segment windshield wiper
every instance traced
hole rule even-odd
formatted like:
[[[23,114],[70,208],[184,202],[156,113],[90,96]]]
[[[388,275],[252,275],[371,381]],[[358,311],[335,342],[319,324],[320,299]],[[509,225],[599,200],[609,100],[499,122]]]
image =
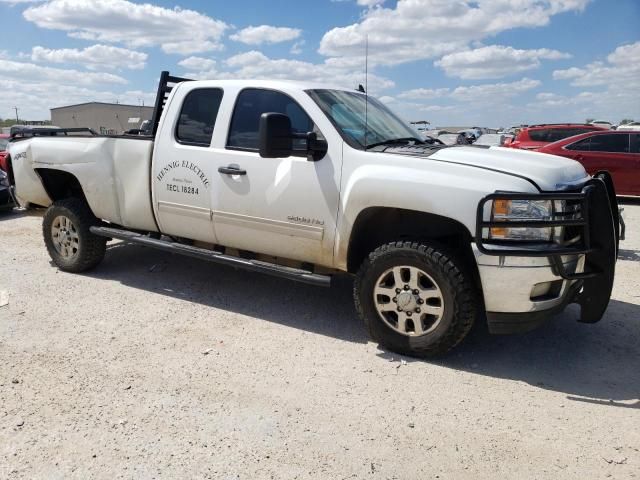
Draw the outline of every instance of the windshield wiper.
[[[420,144],[424,144],[425,142],[419,138],[413,137],[406,137],[402,138],[391,139],[387,140],[366,145],[365,148],[367,150],[378,146],[387,145],[401,144],[406,143],[413,141]]]

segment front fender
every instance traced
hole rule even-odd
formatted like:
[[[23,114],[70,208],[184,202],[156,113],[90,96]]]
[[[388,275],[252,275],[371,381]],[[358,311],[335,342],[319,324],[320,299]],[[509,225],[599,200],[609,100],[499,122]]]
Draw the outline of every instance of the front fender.
[[[417,158],[352,151],[353,157],[345,160],[336,238],[335,259],[336,268],[346,270],[349,244],[355,222],[361,212],[369,207],[383,207],[404,209],[434,214],[457,221],[469,231],[470,237],[474,236],[478,202],[486,195],[500,190],[526,192],[537,192],[532,184],[525,179],[490,170],[424,158]]]

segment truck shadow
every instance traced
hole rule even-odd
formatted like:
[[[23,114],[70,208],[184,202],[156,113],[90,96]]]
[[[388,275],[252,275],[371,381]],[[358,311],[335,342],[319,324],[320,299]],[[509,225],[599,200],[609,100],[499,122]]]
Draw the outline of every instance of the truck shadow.
[[[43,217],[45,210],[43,209],[23,209],[12,207],[5,207],[0,209],[0,222],[5,221],[13,220],[17,218],[29,216],[38,217]]]
[[[525,382],[532,386],[565,393],[568,400],[630,408],[640,408],[640,354],[638,348],[640,341],[640,305],[615,300],[611,300],[604,318],[598,324],[583,324],[576,321],[579,316],[579,307],[573,305],[537,330],[522,335],[502,336],[489,335],[486,325],[477,325],[463,344],[448,357],[435,363],[444,366],[463,370],[476,374]]]
[[[330,288],[326,288],[303,284],[276,277],[244,271],[179,255],[173,255],[147,248],[120,242],[109,245],[105,259],[98,268],[88,273],[92,277],[118,281],[128,286],[225,310],[353,342],[366,343],[368,338],[364,329],[357,317],[352,299],[352,282],[348,276],[335,278]]]
[[[465,341],[446,357],[436,360],[417,360],[381,350],[379,356],[397,361],[400,357],[410,364],[414,362],[426,362],[479,375],[525,382],[531,386],[565,393],[569,400],[640,409],[640,305],[613,300],[602,322],[592,325],[576,323],[578,308],[573,306],[537,330],[524,335],[496,336],[489,334],[484,323],[479,322]],[[301,284],[274,277],[246,272],[177,255],[171,255],[137,246],[118,243],[109,246],[105,261],[89,276],[119,282],[132,287],[217,308],[356,343],[365,343],[370,340],[353,307],[351,278],[337,277],[329,289]]]

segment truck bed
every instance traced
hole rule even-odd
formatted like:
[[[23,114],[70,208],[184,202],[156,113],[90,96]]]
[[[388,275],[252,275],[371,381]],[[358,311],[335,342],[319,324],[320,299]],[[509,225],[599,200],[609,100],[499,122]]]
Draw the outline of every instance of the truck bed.
[[[151,137],[107,136],[38,136],[20,139],[15,150],[20,152],[11,158],[17,187],[16,194],[20,203],[31,203],[47,207],[53,202],[42,180],[46,175],[46,170],[63,170],[75,176],[83,188],[87,201],[96,216],[106,221],[134,229],[157,231],[152,208],[150,188],[150,175],[153,141]]]

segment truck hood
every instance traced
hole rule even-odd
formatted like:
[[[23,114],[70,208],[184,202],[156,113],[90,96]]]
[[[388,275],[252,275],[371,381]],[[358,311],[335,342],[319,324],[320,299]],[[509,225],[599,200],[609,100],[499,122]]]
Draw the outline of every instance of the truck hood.
[[[575,161],[562,157],[529,151],[502,147],[495,147],[485,148],[468,146],[441,149],[429,157],[435,160],[449,161],[481,168],[486,168],[531,179],[542,190],[550,191],[566,189],[574,185],[581,184],[588,180],[588,175],[582,165]]]
[[[541,190],[548,191],[562,190],[579,185],[587,181],[589,177],[582,165],[577,162],[563,157],[517,149],[498,147],[453,146],[444,148],[426,150],[424,154],[429,160],[447,162],[496,171],[529,179],[537,185]],[[399,147],[385,150],[385,153],[392,153],[416,156],[416,150],[410,151],[406,148]]]

